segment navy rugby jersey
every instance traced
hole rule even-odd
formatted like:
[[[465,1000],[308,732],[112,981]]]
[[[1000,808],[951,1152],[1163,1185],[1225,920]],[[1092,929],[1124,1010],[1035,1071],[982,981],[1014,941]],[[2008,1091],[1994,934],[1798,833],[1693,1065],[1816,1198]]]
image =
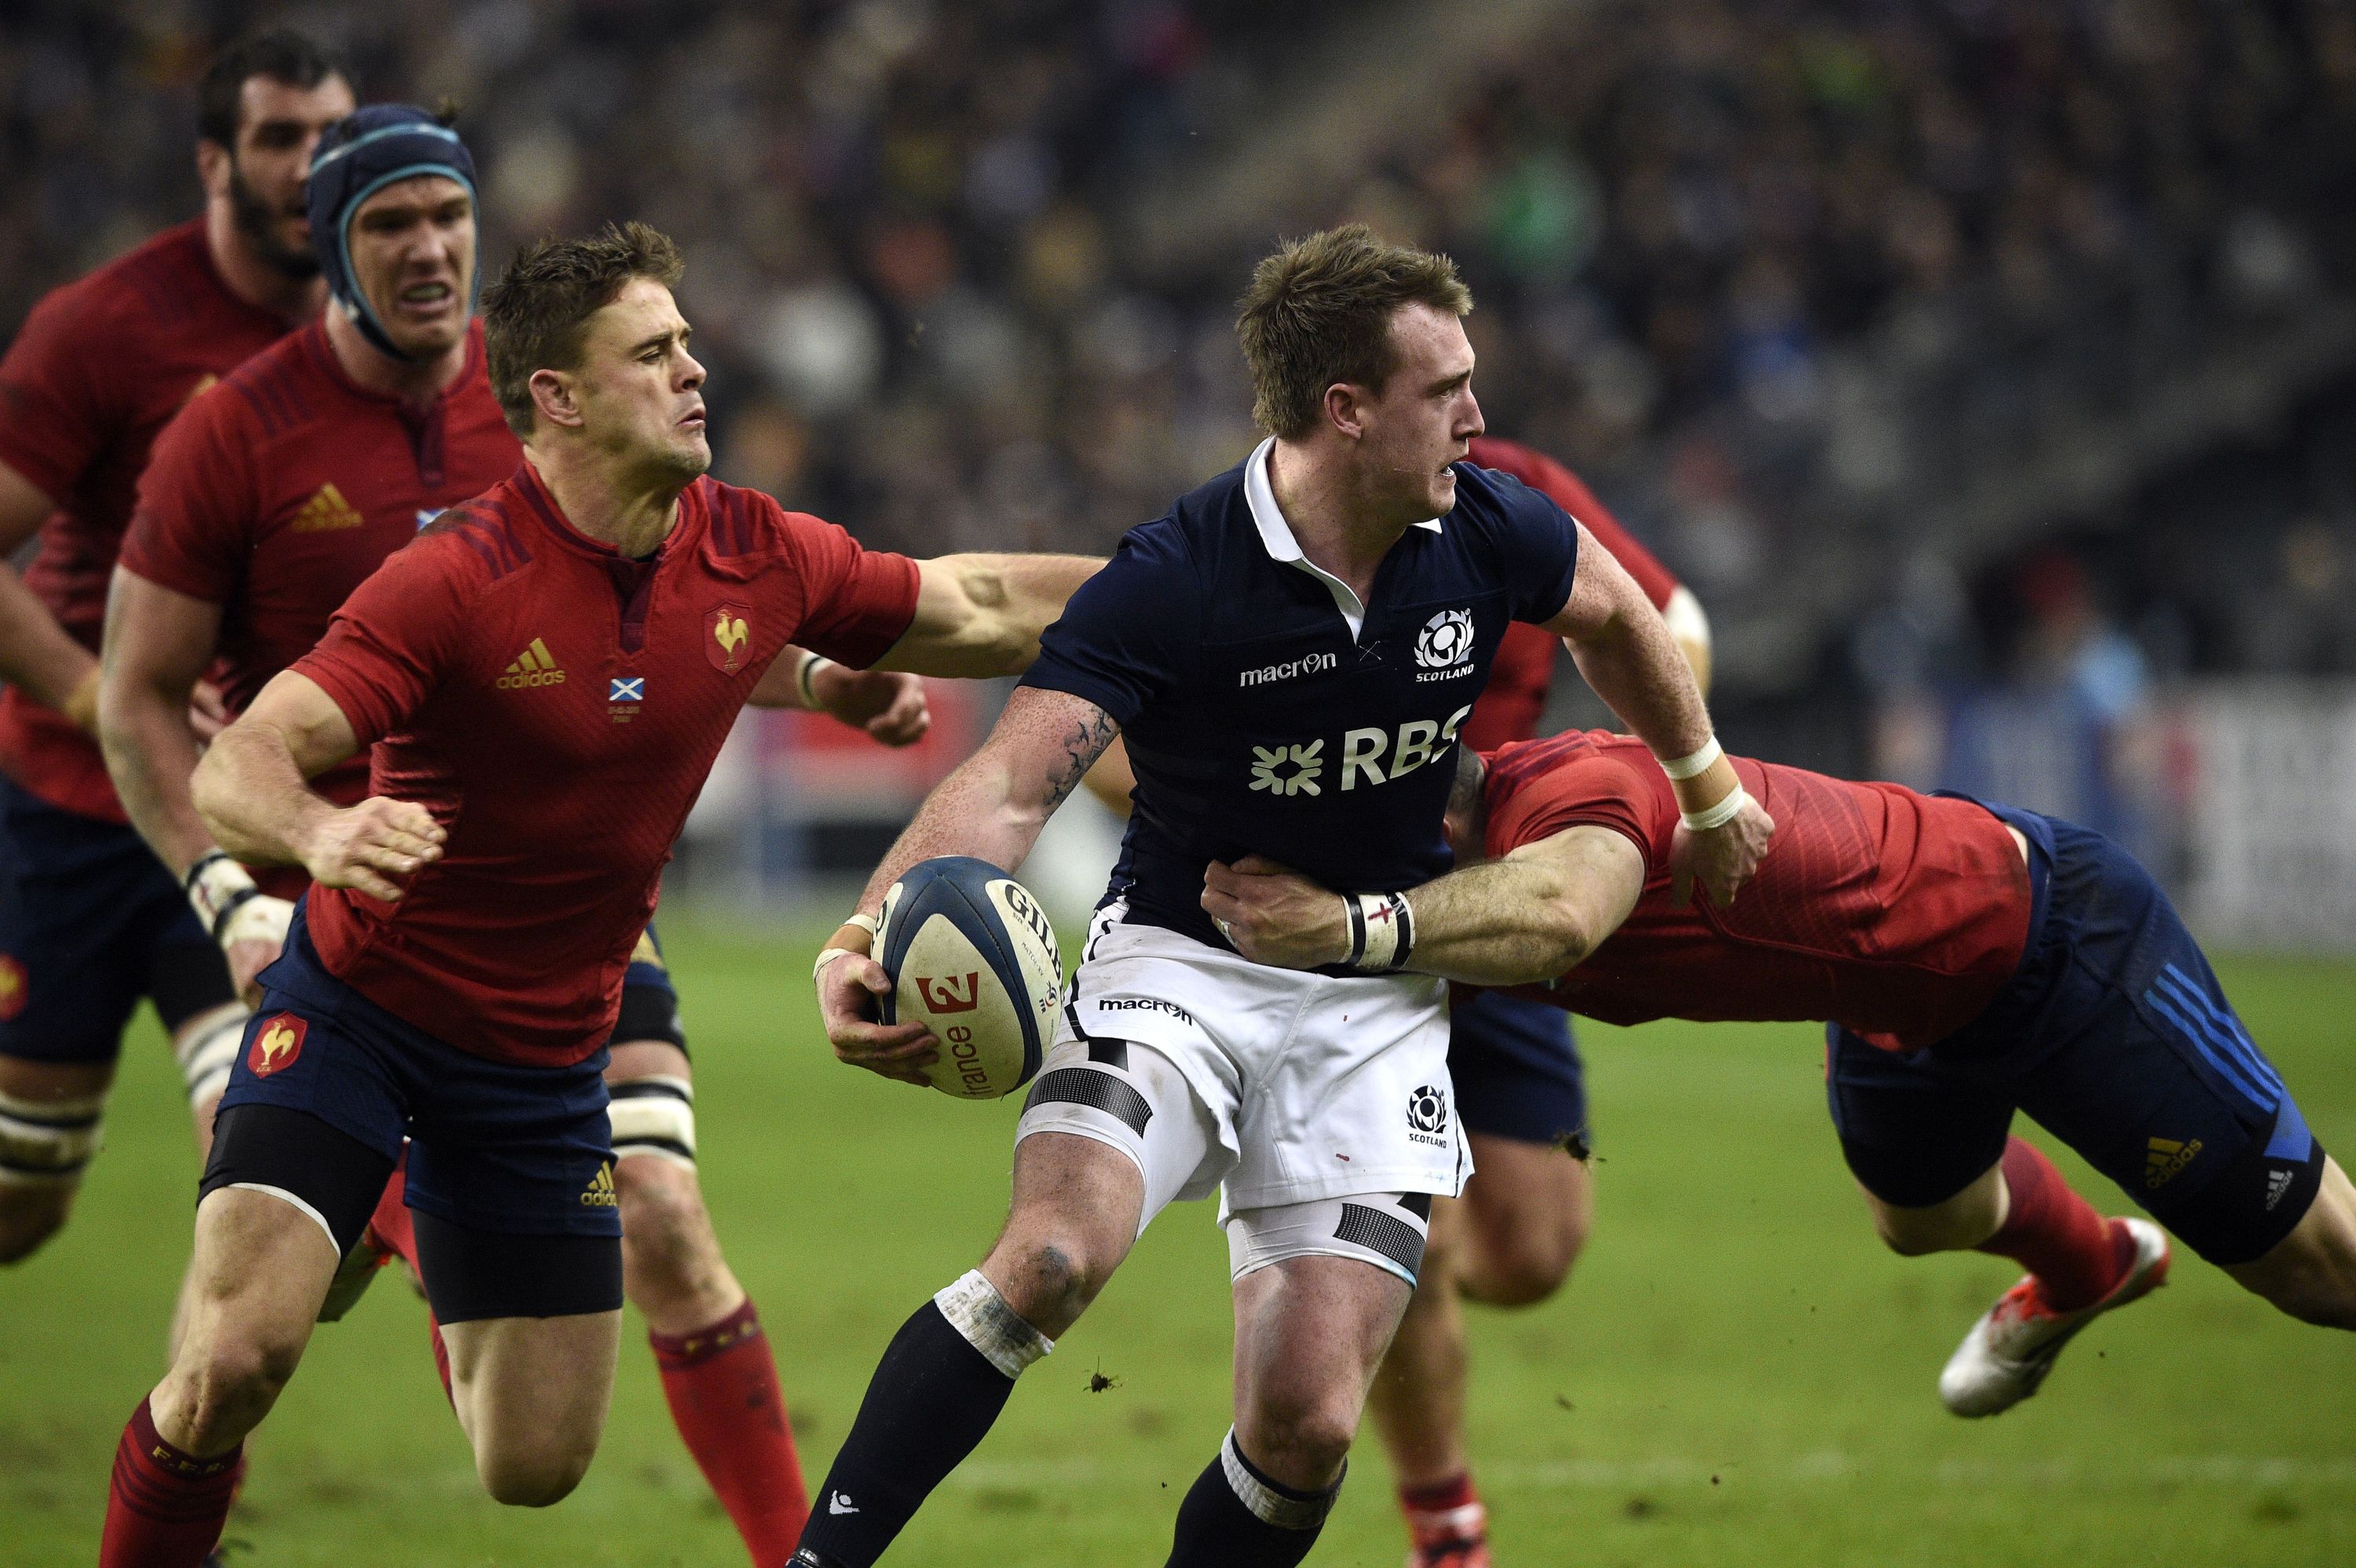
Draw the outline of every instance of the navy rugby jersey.
[[[1258,852],[1332,887],[1355,891],[1400,891],[1445,872],[1451,863],[1441,832],[1456,741],[1510,621],[1550,622],[1569,602],[1577,565],[1578,527],[1554,502],[1508,475],[1460,462],[1453,510],[1408,530],[1382,560],[1364,607],[1345,585],[1307,562],[1269,486],[1267,441],[1242,464],[1180,498],[1168,515],[1130,530],[1109,563],[1073,596],[1023,683],[1093,701],[1121,726],[1138,780],[1131,817],[1107,900],[1127,898],[1130,919],[1226,946],[1199,903],[1206,864]]]

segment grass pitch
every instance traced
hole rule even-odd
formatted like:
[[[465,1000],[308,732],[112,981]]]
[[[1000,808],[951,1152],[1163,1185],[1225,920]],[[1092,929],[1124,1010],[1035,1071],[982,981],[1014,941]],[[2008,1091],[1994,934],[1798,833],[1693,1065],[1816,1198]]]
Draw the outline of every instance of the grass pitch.
[[[1973,1254],[1904,1262],[1878,1248],[1843,1169],[1822,1103],[1818,1036],[1807,1028],[1657,1025],[1632,1032],[1583,1025],[1599,1122],[1599,1226],[1569,1290],[1541,1307],[1474,1318],[1473,1442],[1504,1565],[2023,1565],[2300,1568],[2356,1563],[2356,1340],[2290,1323],[2188,1254],[2165,1291],[2079,1339],[2040,1398],[1993,1423],[1956,1421],[1935,1403],[1935,1372],[1967,1323],[2015,1276],[2010,1264]],[[697,1059],[704,1179],[723,1241],[768,1325],[815,1487],[887,1338],[916,1303],[973,1264],[1002,1215],[1013,1104],[967,1106],[837,1066],[825,1051],[804,978],[816,939],[760,939],[682,920],[665,923]],[[670,1427],[639,1324],[626,1327],[616,1405],[599,1459],[581,1490],[553,1510],[503,1510],[482,1496],[426,1355],[423,1306],[387,1278],[344,1324],[322,1329],[298,1378],[252,1444],[252,1477],[230,1530],[236,1568],[562,1563],[576,1568],[741,1563],[741,1549]],[[991,1438],[917,1520],[889,1562],[1051,1568],[1161,1563],[1173,1509],[1227,1424],[1226,1254],[1206,1204],[1165,1214],[1090,1315],[1023,1383]],[[112,1450],[123,1418],[156,1376],[173,1287],[187,1249],[194,1164],[174,1072],[151,1024],[131,1044],[101,1158],[69,1231],[28,1264],[0,1275],[0,1563],[16,1568],[93,1561]],[[2328,1147],[2356,1151],[2356,965],[2242,960],[2220,970]],[[1312,1563],[1390,1566],[1403,1554],[1384,1466],[1370,1438]],[[2101,1208],[2120,1211],[2121,1194],[2064,1155],[2064,1168]]]

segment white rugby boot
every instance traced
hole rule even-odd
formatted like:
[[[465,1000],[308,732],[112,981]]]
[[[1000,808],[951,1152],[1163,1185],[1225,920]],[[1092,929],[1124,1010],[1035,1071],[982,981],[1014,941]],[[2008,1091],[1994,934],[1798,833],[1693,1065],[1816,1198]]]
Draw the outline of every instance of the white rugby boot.
[[[1941,1372],[1938,1392],[1944,1406],[1958,1416],[1981,1417],[1999,1413],[2035,1393],[2071,1339],[2098,1316],[2139,1299],[2165,1283],[2171,1254],[2166,1232],[2147,1220],[2127,1216],[2113,1221],[2126,1228],[2136,1245],[2128,1271],[2105,1296],[2073,1311],[2057,1311],[2046,1304],[2037,1277],[2025,1275],[1973,1325]]]

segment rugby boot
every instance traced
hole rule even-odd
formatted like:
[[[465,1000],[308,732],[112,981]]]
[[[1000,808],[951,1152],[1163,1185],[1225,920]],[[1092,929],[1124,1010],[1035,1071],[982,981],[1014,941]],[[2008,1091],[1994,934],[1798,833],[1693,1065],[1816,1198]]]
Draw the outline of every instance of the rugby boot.
[[[2159,1226],[2140,1218],[2119,1218],[2111,1222],[2126,1229],[2135,1245],[2128,1269],[2108,1294],[2081,1309],[2059,1312],[2045,1302],[2038,1278],[2025,1275],[1975,1323],[1944,1367],[1939,1380],[1940,1400],[1953,1413],[1969,1418],[1999,1413],[2035,1393],[2071,1339],[2098,1316],[2139,1299],[2165,1283],[2170,1259],[2169,1241]]]
[[[1404,1568],[1493,1568],[1493,1559],[1487,1543],[1485,1507],[1477,1499],[1457,1507],[1438,1509],[1405,1509],[1412,1545]]]

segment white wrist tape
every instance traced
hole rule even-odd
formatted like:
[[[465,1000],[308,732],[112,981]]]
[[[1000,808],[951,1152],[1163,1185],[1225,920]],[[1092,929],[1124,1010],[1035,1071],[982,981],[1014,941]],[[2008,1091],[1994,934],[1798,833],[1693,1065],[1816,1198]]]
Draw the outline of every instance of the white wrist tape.
[[[1675,759],[1659,759],[1659,764],[1666,776],[1674,781],[1681,781],[1697,776],[1706,772],[1723,755],[1722,747],[1714,734],[1702,747],[1685,756]]]
[[[236,916],[245,905],[263,896],[249,872],[224,851],[217,848],[208,851],[190,867],[184,879],[184,890],[199,922],[217,943],[226,946],[231,939],[227,933]],[[282,940],[284,933],[282,925],[279,933]]]
[[[819,953],[815,962],[812,974],[814,985],[830,964],[841,956],[861,955],[853,950],[839,947],[828,947]],[[855,912],[841,923],[863,929],[873,940],[880,936],[880,923],[876,916]]]
[[[822,707],[814,690],[814,678],[819,668],[834,662],[813,653],[806,658],[798,672],[798,683],[804,708],[810,710],[818,710]]]
[[[258,892],[227,912],[217,933],[218,944],[225,950],[235,944],[248,942],[263,943],[274,950],[284,947],[295,906],[290,901]]]
[[[1699,812],[1681,812],[1681,823],[1690,831],[1697,832],[1712,830],[1725,825],[1740,814],[1750,798],[1742,786],[1739,784],[1718,802]]]
[[[1413,913],[1404,892],[1343,895],[1350,936],[1350,951],[1344,965],[1360,973],[1383,974],[1395,972],[1406,965],[1414,943]]]

